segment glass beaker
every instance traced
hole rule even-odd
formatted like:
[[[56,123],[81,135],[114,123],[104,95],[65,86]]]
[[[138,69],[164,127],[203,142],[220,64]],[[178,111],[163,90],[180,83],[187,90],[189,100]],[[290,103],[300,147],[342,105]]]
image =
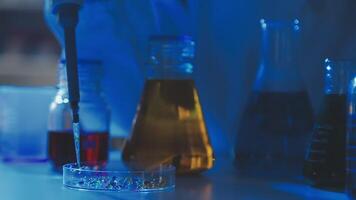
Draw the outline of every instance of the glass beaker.
[[[335,60],[325,59],[325,80],[324,97],[314,125],[312,137],[306,156],[303,172],[305,177],[310,181],[312,185],[319,187],[323,187],[344,188],[345,182],[345,171],[346,167],[345,154],[346,130],[347,104],[347,92],[353,71],[354,64],[350,61]]]
[[[304,159],[307,137],[311,130],[313,119],[312,109],[306,89],[298,71],[298,65],[296,57],[300,27],[299,20],[289,21],[269,21],[261,19],[262,37],[262,60],[257,75],[252,93],[242,114],[240,123],[236,139],[235,156],[237,166],[242,169],[247,169],[252,172],[257,172],[259,168],[266,170],[270,168],[290,171],[285,164],[295,163],[302,164]],[[280,170],[278,174],[286,174]]]
[[[346,145],[346,191],[350,199],[356,199],[356,78],[355,74],[351,75],[353,76],[350,84],[348,96],[347,111],[347,124]]]
[[[108,159],[109,139],[109,118],[110,113],[105,100],[102,95],[101,85],[101,81],[103,73],[102,69],[101,62],[96,60],[78,60],[78,70],[80,89],[80,108],[79,112],[81,129],[80,134],[80,160],[90,165],[101,165],[106,163]],[[48,156],[55,169],[61,170],[62,165],[76,162],[76,158],[72,128],[72,118],[68,93],[65,62],[63,59],[59,65],[59,78],[58,91],[50,107],[48,123]]]
[[[142,97],[133,123],[133,128],[130,139],[126,144],[123,151],[123,159],[126,161],[132,161],[137,164],[146,168],[151,168],[164,163],[176,165],[177,173],[187,173],[198,172],[209,169],[213,166],[213,150],[210,143],[197,90],[192,76],[193,70],[193,62],[195,43],[187,36],[153,36],[150,40],[150,63]]]
[[[55,87],[46,87],[0,86],[0,160],[8,162],[34,162],[47,161],[47,143],[46,139],[47,131],[47,125],[48,107],[51,102],[52,98],[56,91]]]

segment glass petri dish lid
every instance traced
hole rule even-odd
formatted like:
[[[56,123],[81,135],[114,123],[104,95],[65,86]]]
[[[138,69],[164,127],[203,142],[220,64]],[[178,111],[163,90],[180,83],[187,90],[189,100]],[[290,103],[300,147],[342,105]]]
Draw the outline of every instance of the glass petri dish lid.
[[[141,168],[134,164],[125,164],[119,161],[115,162],[111,162],[104,166],[94,166],[83,163],[79,169],[76,163],[67,164],[63,166],[63,186],[74,189],[97,191],[120,192],[146,192],[166,190],[173,189],[175,186],[175,167],[171,165],[161,165],[149,168]]]

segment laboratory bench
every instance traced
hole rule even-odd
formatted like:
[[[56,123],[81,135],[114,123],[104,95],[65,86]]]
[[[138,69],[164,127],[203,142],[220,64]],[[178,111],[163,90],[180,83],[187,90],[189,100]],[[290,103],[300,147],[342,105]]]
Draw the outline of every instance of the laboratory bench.
[[[214,199],[263,200],[269,199],[278,200],[297,200],[301,199],[320,200],[343,200],[348,198],[343,192],[328,191],[314,188],[309,186],[302,180],[275,180],[245,176],[239,173],[231,159],[226,158],[216,160],[214,168],[199,175],[189,176],[178,176],[176,179],[176,188],[168,191],[145,193],[126,192],[122,193],[116,192],[103,192],[81,191],[67,188],[62,185],[62,176],[53,172],[48,162],[36,163],[0,163],[0,200],[82,200],[116,200],[163,199],[167,200],[182,199],[207,200]]]

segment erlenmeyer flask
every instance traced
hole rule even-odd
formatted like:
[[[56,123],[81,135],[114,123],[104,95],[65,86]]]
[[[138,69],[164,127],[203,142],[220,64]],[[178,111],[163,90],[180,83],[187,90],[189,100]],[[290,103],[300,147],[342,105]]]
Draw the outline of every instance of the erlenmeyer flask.
[[[306,146],[307,136],[311,129],[313,119],[312,110],[307,93],[298,71],[296,56],[296,48],[300,28],[299,21],[295,20],[290,22],[261,20],[262,34],[262,61],[258,72],[253,91],[243,112],[237,136],[235,151],[236,165],[242,169],[247,169],[254,172],[259,169],[267,170],[268,166],[275,169],[286,170],[285,164],[296,163],[302,164],[304,158]],[[285,173],[280,171],[281,174]]]
[[[211,168],[213,164],[213,151],[209,139],[203,116],[198,94],[192,75],[193,69],[192,60],[194,56],[194,43],[189,37],[169,36],[153,36],[150,41],[150,62],[148,78],[146,80],[141,101],[138,107],[133,126],[132,134],[130,139],[126,144],[123,151],[123,159],[148,168],[164,163],[175,164],[178,173],[189,173],[203,171]]]
[[[333,61],[329,59],[325,59],[325,85],[323,102],[317,116],[313,131],[312,139],[306,155],[306,159],[303,171],[305,176],[314,186],[321,187],[343,188],[345,184],[346,165],[345,156],[346,128],[347,106],[347,90],[354,70],[351,68],[354,66],[351,61]]]

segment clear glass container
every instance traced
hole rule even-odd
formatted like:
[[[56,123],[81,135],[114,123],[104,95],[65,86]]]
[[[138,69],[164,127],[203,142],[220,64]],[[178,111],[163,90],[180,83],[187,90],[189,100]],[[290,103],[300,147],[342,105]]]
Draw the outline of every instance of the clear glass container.
[[[67,187],[75,189],[112,192],[149,192],[173,189],[175,186],[175,168],[170,165],[160,165],[150,169],[138,168],[134,168],[131,166],[127,166],[121,162],[111,162],[105,166],[95,167],[90,167],[84,163],[78,168],[77,164],[67,164],[63,166],[63,185]]]
[[[48,108],[56,91],[55,87],[30,87],[2,85],[0,87],[0,161],[11,162],[43,162],[47,161],[47,124]]]
[[[104,164],[108,161],[109,138],[109,127],[110,113],[107,105],[102,95],[101,82],[103,71],[100,61],[92,60],[78,60],[78,68],[80,91],[79,116],[80,114],[80,158],[81,162],[85,162],[91,165],[99,165]],[[48,156],[55,169],[61,170],[62,165],[75,162],[76,158],[72,128],[72,118],[70,105],[68,97],[68,93],[65,62],[62,60],[59,65],[58,70],[59,81],[57,93],[50,107],[48,122]]]
[[[342,189],[345,185],[345,171],[346,167],[345,154],[346,130],[347,106],[347,93],[350,81],[356,66],[353,62],[345,60],[335,60],[325,59],[325,82],[324,97],[315,122],[311,141],[307,153],[303,171],[304,175],[312,185],[319,187],[338,188]]]
[[[356,77],[354,73],[352,76],[353,77],[350,84],[348,96],[347,111],[347,124],[346,145],[346,191],[350,199],[356,199]]]
[[[291,170],[287,167],[296,164],[302,165],[304,158],[307,140],[307,137],[310,133],[312,127],[313,117],[312,110],[308,95],[298,70],[298,61],[296,57],[297,54],[300,25],[298,20],[288,21],[274,21],[261,19],[262,37],[262,56],[254,87],[242,114],[236,139],[235,156],[237,166],[241,169],[246,169],[252,172],[263,171],[273,169],[279,174],[288,174]],[[274,176],[271,170],[269,175]]]
[[[133,162],[137,163],[145,168],[150,168],[163,164],[172,164],[176,167],[177,173],[191,173],[198,172],[209,169],[213,166],[213,150],[209,139],[197,90],[192,76],[194,67],[192,61],[194,57],[194,43],[189,36],[155,36],[150,39],[150,57],[147,77],[145,84],[141,101],[137,108],[137,112],[133,124],[133,129],[130,139],[126,144],[123,151],[123,159],[127,162]]]

